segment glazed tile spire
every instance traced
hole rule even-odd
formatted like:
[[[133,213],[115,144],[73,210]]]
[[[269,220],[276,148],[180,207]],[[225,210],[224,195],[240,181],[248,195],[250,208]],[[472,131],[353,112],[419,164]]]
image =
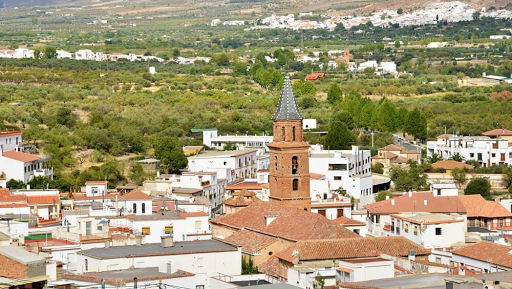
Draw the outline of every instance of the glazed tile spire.
[[[300,112],[296,103],[290,79],[288,75],[285,78],[283,87],[278,105],[277,110],[273,117],[273,121],[280,120],[302,120],[303,118]]]

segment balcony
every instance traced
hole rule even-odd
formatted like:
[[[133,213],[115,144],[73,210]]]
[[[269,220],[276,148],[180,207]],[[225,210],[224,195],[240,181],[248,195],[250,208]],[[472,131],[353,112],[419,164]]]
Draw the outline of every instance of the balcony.
[[[52,178],[53,176],[53,168],[41,168],[43,169],[38,169],[34,170],[34,177],[39,177],[37,176],[44,177],[48,177]]]

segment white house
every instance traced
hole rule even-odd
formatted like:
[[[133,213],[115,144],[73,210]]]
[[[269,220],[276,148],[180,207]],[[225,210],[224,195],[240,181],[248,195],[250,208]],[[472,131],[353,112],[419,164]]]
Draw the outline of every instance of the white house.
[[[237,149],[254,148],[264,148],[273,141],[273,136],[269,135],[219,135],[217,129],[206,129],[202,130],[203,136],[203,143],[204,145],[218,150],[222,150],[226,144],[231,143],[229,144],[235,145]]]
[[[309,165],[311,172],[324,175],[328,181],[331,190],[344,189],[350,196],[361,200],[362,205],[372,202],[373,196],[373,187],[371,171],[371,153],[367,150],[361,150],[357,147],[353,145],[352,150],[310,150]]]
[[[224,192],[227,185],[227,179],[219,179],[217,172],[183,172],[178,181],[172,183],[171,195],[180,188],[186,188],[197,189],[202,191],[201,193],[196,195],[206,198],[209,201],[211,209],[215,210],[214,209],[222,205],[224,198]]]
[[[231,275],[241,275],[241,250],[229,244],[214,240],[191,241],[181,242],[173,242],[172,238],[164,237],[159,244],[146,244],[138,246],[118,246],[107,248],[101,248],[86,250],[77,253],[76,268],[76,274],[84,274],[92,272],[100,272],[118,270],[123,270],[154,267],[166,268],[167,272],[176,272],[179,270],[195,274],[195,284],[201,288],[210,288],[210,277],[219,276],[220,274]]]
[[[7,130],[5,131],[0,131],[0,151],[4,151],[5,152],[13,150],[18,151],[23,151],[22,138],[22,131],[20,130]]]
[[[390,229],[387,233],[390,236],[403,236],[416,243],[421,245],[426,248],[450,248],[453,244],[465,242],[466,223],[464,217],[459,215],[420,213],[406,213],[402,214],[392,214]]]
[[[365,70],[367,68],[372,68],[376,70],[377,70],[378,66],[378,65],[377,61],[371,60],[372,61],[368,61],[360,63],[358,69],[360,71]]]
[[[106,181],[87,181],[85,184],[85,192],[87,197],[93,197],[100,198],[106,196],[107,192],[107,186],[108,182]]]
[[[57,54],[57,59],[72,59],[73,57],[72,53],[68,52],[64,50],[56,50]]]
[[[374,280],[394,277],[394,261],[381,258],[371,258],[373,259],[351,260],[347,260],[339,261],[338,266],[336,269],[336,280],[341,283],[358,282]]]
[[[473,274],[499,272],[508,271],[512,270],[512,255],[510,246],[502,245],[484,241],[451,251],[452,256],[449,264],[459,268],[459,275],[465,275],[467,270],[471,270]]]
[[[466,160],[474,160],[480,163],[481,166],[488,167],[494,164],[505,164],[510,165],[512,164],[510,156],[512,152],[512,147],[509,147],[509,142],[505,139],[495,139],[485,136],[453,136],[443,139],[445,140],[431,141],[427,141],[427,156],[438,155],[444,159],[448,159],[457,154],[461,156]]]
[[[27,183],[35,177],[40,176],[53,178],[53,168],[50,167],[49,158],[44,158],[40,156],[24,153],[13,150],[9,151],[0,152],[0,175],[5,175],[6,182],[11,179],[20,180]]]
[[[397,72],[397,65],[393,62],[381,62],[380,65],[379,71],[384,74],[396,74]]]
[[[75,52],[75,59],[78,60],[95,60],[96,55],[95,54],[94,52],[88,49],[82,49]]]
[[[217,172],[219,173],[218,177],[227,179],[228,184],[237,180],[248,179],[252,179],[256,178],[256,173],[258,169],[257,154],[257,149],[242,149],[244,150],[228,151],[210,151],[197,155],[188,157],[188,171],[193,172]],[[222,175],[227,173],[229,175]]]
[[[450,183],[444,184],[446,183],[433,183],[435,184],[431,184],[431,190],[435,197],[436,196],[458,196],[458,188],[456,184]]]

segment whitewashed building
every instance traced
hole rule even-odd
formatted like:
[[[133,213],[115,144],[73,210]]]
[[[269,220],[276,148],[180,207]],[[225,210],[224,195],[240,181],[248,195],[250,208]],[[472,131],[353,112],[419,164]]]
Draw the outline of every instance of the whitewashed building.
[[[452,136],[440,141],[427,141],[427,156],[438,155],[444,159],[448,159],[457,154],[461,156],[466,160],[474,160],[484,167],[489,167],[494,164],[505,164],[510,165],[512,164],[510,156],[512,152],[512,147],[509,147],[509,142],[505,139],[494,139],[484,136]]]

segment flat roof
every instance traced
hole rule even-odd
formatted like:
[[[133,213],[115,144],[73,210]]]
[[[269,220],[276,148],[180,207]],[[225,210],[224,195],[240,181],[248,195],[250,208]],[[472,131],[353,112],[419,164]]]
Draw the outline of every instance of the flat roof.
[[[419,284],[423,284],[427,285],[429,283],[435,285],[431,283],[437,283],[442,284],[444,289],[445,282],[445,278],[453,278],[455,275],[433,274],[429,274],[425,275],[418,275],[399,277],[383,279],[352,283],[350,284],[356,285],[373,287],[382,288],[395,288],[402,287],[406,288],[410,286],[416,286]],[[435,287],[429,287],[425,286],[424,288],[437,288]]]
[[[0,247],[0,255],[6,256],[8,258],[14,260],[23,264],[30,264],[34,263],[45,262],[45,259],[33,253],[29,252],[25,250],[20,247],[12,245],[8,245],[10,246],[4,246]]]
[[[255,152],[257,152],[257,149],[242,149],[244,150],[224,151],[206,151],[198,155],[192,156],[188,158],[191,159],[199,159],[203,158],[222,157],[231,157],[238,156]]]
[[[436,189],[448,188],[453,189],[458,189],[457,185],[453,183],[434,183],[436,184],[432,184],[432,187]]]
[[[163,273],[159,272],[158,267],[149,267],[147,268],[136,268],[128,270],[105,271],[99,272],[90,272],[82,274],[82,276],[104,279],[112,279],[114,280],[119,279],[124,280],[128,279],[133,282],[133,277],[136,276],[140,279],[145,278],[153,278],[158,277],[169,276],[180,275],[180,273],[176,274],[177,273],[168,274],[170,273]],[[188,275],[187,273],[182,275]]]
[[[463,220],[454,216],[438,213],[405,213],[403,214],[392,214],[391,217],[399,218],[405,221],[408,221],[412,223],[421,224],[426,224],[424,225],[433,224],[449,223],[458,222],[463,222]]]
[[[193,241],[175,242],[173,246],[169,247],[162,247],[160,243],[152,244],[146,244],[139,246],[134,245],[130,246],[115,246],[108,248],[95,248],[78,252],[78,254],[84,255],[96,259],[113,259],[135,257],[160,256],[169,255],[194,254],[199,253],[210,253],[219,252],[238,251],[237,247],[231,245],[217,240],[199,240],[197,241]]]

